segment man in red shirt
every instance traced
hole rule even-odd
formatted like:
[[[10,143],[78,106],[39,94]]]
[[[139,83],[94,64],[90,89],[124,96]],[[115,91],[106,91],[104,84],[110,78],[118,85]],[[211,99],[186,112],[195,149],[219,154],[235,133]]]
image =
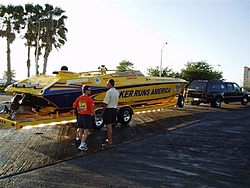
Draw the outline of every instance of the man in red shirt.
[[[89,85],[83,85],[82,87],[82,91],[83,95],[79,96],[75,101],[73,104],[73,107],[78,109],[77,110],[78,115],[77,118],[77,125],[79,129],[79,136],[81,140],[81,143],[78,149],[84,151],[88,150],[87,144],[86,142],[89,132],[93,125],[93,119],[92,114],[95,118],[95,105],[93,99],[89,96],[91,91],[91,90]]]

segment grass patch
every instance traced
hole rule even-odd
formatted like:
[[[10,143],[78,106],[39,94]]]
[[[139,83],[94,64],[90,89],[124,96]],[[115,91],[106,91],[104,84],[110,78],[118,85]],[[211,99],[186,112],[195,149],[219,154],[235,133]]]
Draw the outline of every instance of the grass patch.
[[[0,85],[0,93],[5,93],[5,92],[4,89],[5,91],[5,86],[4,85]]]

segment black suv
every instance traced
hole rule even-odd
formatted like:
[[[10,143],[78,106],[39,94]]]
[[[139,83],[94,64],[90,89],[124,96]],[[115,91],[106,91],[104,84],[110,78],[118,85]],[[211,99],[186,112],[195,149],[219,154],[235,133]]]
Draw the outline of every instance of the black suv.
[[[198,105],[201,103],[209,104],[213,107],[219,108],[221,106],[221,102],[224,101],[225,103],[234,102],[241,102],[242,105],[247,105],[248,101],[248,91],[244,90],[243,88],[239,87],[239,85],[233,82],[214,81],[204,80],[195,80],[191,82],[187,88],[185,96],[186,96],[186,103],[190,103],[193,105]]]

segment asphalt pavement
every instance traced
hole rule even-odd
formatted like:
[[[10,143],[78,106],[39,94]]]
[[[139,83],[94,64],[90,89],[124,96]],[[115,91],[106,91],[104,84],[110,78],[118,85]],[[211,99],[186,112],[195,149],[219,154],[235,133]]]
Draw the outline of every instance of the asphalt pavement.
[[[129,127],[129,131],[137,134],[137,136],[133,135],[133,138],[118,142],[113,147],[104,149],[100,148],[71,158],[59,161],[43,166],[7,175],[0,178],[0,187],[67,187],[133,187],[166,187],[189,188],[201,187],[204,188],[210,187],[217,188],[250,188],[250,106],[242,106],[238,104],[223,104],[221,109],[215,109],[205,105],[197,106],[185,106],[181,109],[173,109],[153,115],[137,115]],[[115,130],[115,140],[119,140],[119,131],[125,131],[118,127]],[[94,133],[91,139],[95,140]]]

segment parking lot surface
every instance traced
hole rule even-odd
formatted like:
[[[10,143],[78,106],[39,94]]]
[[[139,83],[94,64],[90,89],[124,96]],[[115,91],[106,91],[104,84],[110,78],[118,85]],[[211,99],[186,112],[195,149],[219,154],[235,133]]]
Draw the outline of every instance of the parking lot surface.
[[[114,138],[115,146],[108,148],[102,148],[101,143],[106,137],[105,128],[99,131],[92,131],[88,141],[89,151],[85,152],[79,152],[74,144],[75,125],[66,125],[25,130],[15,130],[0,126],[1,141],[0,180],[0,187],[186,187],[216,187],[220,188],[239,187],[245,188],[250,187],[250,125],[250,106],[243,106],[239,104],[224,104],[219,109],[204,105],[196,106],[186,105],[182,108],[170,108],[165,111],[153,113],[135,115],[129,126],[116,126],[114,130]]]

